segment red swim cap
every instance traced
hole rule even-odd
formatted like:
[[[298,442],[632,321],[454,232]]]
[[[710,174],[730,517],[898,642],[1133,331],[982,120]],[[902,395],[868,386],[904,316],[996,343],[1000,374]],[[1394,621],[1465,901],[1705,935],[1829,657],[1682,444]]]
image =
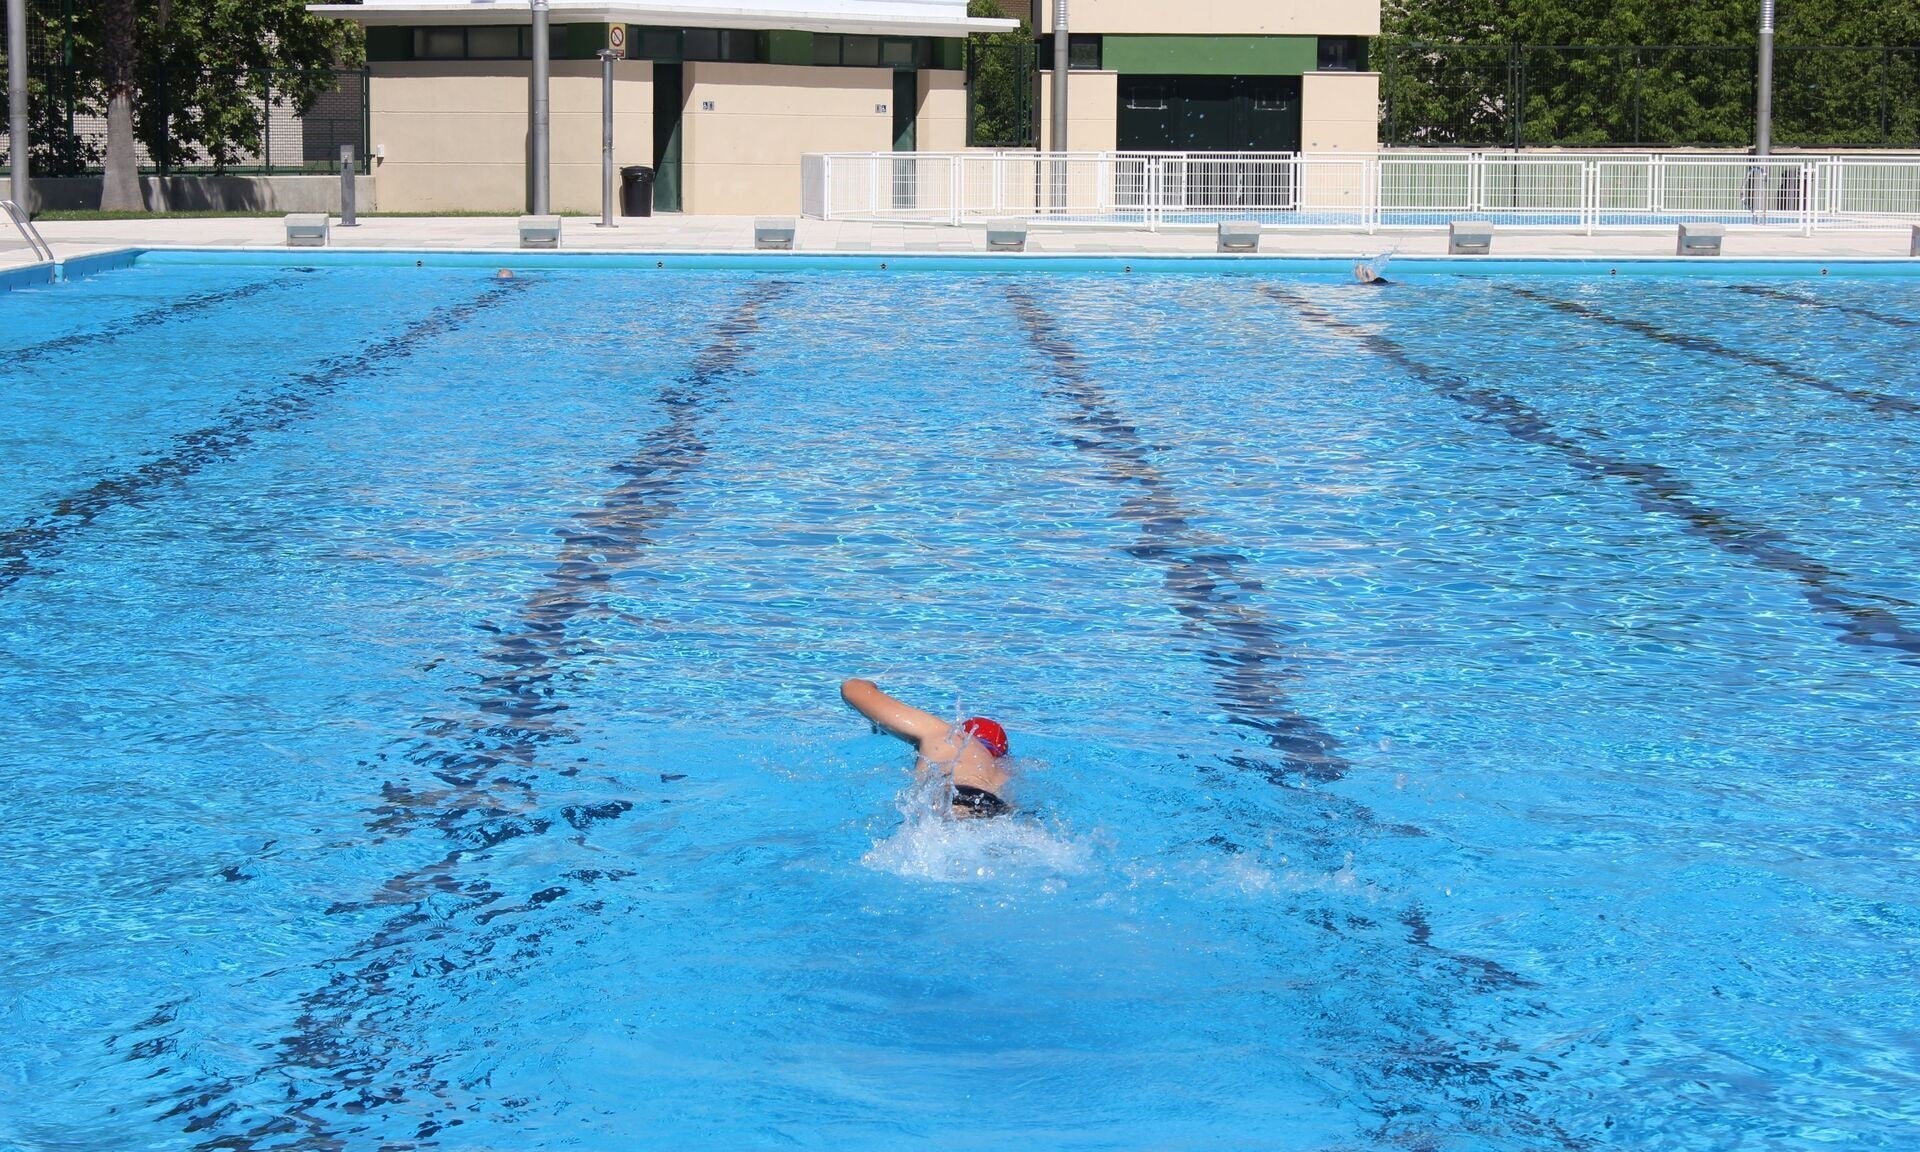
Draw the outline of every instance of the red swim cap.
[[[1009,749],[1008,737],[1003,727],[993,720],[982,717],[974,717],[965,721],[962,726],[967,733],[982,743],[995,758],[1005,757]]]

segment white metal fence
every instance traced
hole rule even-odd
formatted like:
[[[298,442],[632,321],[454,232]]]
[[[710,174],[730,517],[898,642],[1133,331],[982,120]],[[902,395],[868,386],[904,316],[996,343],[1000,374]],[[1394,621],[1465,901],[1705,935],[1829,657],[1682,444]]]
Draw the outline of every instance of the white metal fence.
[[[1272,227],[1361,229],[1437,228],[1459,219],[1485,219],[1506,227],[1586,231],[1659,227],[1684,222],[1716,222],[1732,227],[1812,231],[1903,228],[1920,221],[1920,156],[1794,156],[1758,158],[1722,154],[1445,152],[1298,155],[1278,153],[1040,153],[1025,151],[809,154],[802,164],[802,213],[820,219],[962,223],[987,219],[1022,218],[1041,222],[1150,228],[1210,225],[1222,219],[1256,219]]]

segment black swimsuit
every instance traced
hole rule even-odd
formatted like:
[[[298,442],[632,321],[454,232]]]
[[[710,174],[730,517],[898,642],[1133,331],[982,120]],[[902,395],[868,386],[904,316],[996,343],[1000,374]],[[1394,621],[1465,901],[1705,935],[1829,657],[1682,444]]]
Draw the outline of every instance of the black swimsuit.
[[[973,786],[955,785],[952,803],[956,815],[989,818],[1012,814],[1013,807],[994,793]]]

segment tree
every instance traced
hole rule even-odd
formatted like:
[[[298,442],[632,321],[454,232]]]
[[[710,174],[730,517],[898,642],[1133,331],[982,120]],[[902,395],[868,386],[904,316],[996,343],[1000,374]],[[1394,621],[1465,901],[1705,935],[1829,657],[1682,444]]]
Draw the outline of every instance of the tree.
[[[1474,146],[1527,144],[1592,145],[1626,144],[1744,146],[1752,142],[1757,0],[1384,0],[1382,41],[1374,47],[1388,109],[1386,136],[1391,142]],[[1920,3],[1887,4],[1880,0],[1793,0],[1780,6],[1775,87],[1775,136],[1781,142],[1815,145],[1920,144]]]
[[[138,211],[144,208],[135,157],[133,117],[136,18],[134,0],[104,0],[101,6],[103,75],[107,114],[107,142],[100,207],[101,211]]]
[[[261,147],[268,107],[284,105],[302,114],[336,84],[336,68],[358,66],[364,55],[357,25],[309,14],[300,0],[104,0],[98,5],[83,5],[64,35],[80,48],[72,62],[76,106],[89,111],[95,98],[105,106],[109,128],[101,208],[140,209],[136,142],[162,167],[210,166],[218,173]]]
[[[1019,28],[1001,33],[971,35],[968,40],[971,74],[972,122],[969,143],[1022,146],[1032,142],[1031,93],[1035,81],[1033,33],[1026,19],[1021,16]],[[968,16],[979,18],[1000,18],[1008,15],[995,0],[969,0]]]

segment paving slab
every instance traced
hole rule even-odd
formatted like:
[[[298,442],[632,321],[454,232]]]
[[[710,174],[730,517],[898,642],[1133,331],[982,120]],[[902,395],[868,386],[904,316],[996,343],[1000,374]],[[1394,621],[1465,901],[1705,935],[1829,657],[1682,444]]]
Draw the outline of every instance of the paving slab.
[[[40,221],[39,230],[61,258],[125,247],[284,248],[284,227],[280,218],[167,217],[129,220]],[[563,250],[624,252],[752,251],[752,217],[677,215],[619,219],[615,228],[601,228],[596,217],[567,217],[563,225]],[[333,225],[334,248],[518,250],[517,216],[494,217],[363,217],[354,228]],[[948,252],[984,250],[984,226],[800,219],[796,226],[797,251]],[[1028,250],[1053,254],[1152,255],[1213,253],[1216,239],[1212,226],[1152,231],[1131,228],[1031,225]],[[1262,237],[1262,254],[1367,257],[1388,253],[1444,255],[1447,241],[1444,228],[1414,231],[1270,230]],[[1671,227],[1591,235],[1569,232],[1496,230],[1495,256],[1629,257],[1673,255],[1674,232]],[[1910,234],[1892,230],[1804,235],[1734,231],[1725,240],[1726,257],[1905,257]],[[32,263],[30,250],[14,236],[0,232],[0,268]]]

